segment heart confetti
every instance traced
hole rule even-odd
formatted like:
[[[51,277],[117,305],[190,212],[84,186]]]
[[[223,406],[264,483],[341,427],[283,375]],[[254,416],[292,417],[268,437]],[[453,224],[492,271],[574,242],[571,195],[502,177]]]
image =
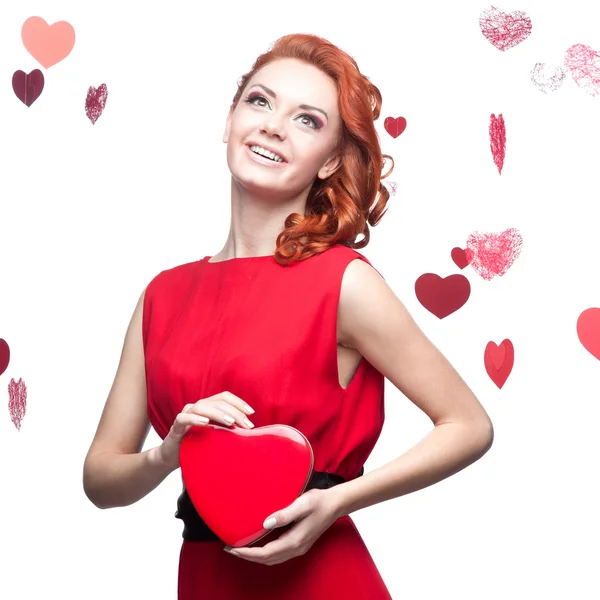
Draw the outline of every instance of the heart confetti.
[[[29,108],[41,94],[44,88],[44,75],[39,69],[35,69],[28,74],[18,69],[13,75],[12,84],[15,95]]]
[[[577,44],[568,48],[565,55],[564,64],[569,70],[576,84],[587,93],[593,96],[600,94],[600,53],[588,46],[581,44]]]
[[[21,35],[23,43],[26,49],[43,67],[47,69],[61,61],[71,53],[75,43],[75,32],[73,27],[65,21],[60,21],[50,25],[40,17],[34,16],[27,19],[22,27]]]
[[[402,134],[406,128],[407,122],[404,117],[399,117],[395,118],[391,117],[387,117],[384,121],[384,127],[388,134],[395,138],[396,138]]]
[[[14,379],[11,379],[8,387],[9,397],[9,410],[11,417],[11,419],[17,430],[20,430],[22,421],[25,416],[26,410],[27,389],[25,384],[21,378],[16,383]]]
[[[426,309],[440,319],[444,318],[456,311],[464,305],[469,298],[471,290],[470,284],[467,278],[460,274],[454,274],[444,278],[432,273],[425,273],[418,278],[415,283],[415,292],[418,300]]]
[[[484,279],[489,281],[495,277],[504,275],[519,256],[522,248],[522,237],[518,230],[512,228],[499,233],[485,233],[475,232],[470,235],[467,241],[467,248],[473,252],[472,268]]]
[[[525,12],[521,11],[515,11],[511,13],[507,13],[492,6],[491,9],[487,9],[481,12],[479,22],[480,28],[484,36],[490,43],[503,52],[523,42],[531,34],[532,26],[531,20]]]
[[[597,359],[600,360],[600,308],[588,308],[581,313],[577,321],[577,334],[580,341],[584,348]]]
[[[88,90],[85,105],[85,111],[87,116],[94,125],[101,115],[105,107],[108,93],[107,86],[103,83],[97,88],[90,86]]]
[[[506,137],[505,122],[501,113],[497,118],[493,113],[490,118],[489,132],[490,142],[490,146],[494,162],[497,167],[499,173],[501,174],[505,157],[506,145]]]
[[[539,90],[547,94],[555,91],[561,87],[566,76],[566,70],[562,67],[558,66],[551,69],[544,63],[539,62],[534,65],[531,74],[531,81]]]
[[[8,343],[4,339],[0,338],[0,376],[4,373],[8,367],[10,363],[10,349]]]
[[[512,343],[509,339],[505,339],[500,345],[496,345],[493,341],[488,342],[484,354],[484,363],[486,371],[491,380],[495,383],[498,388],[502,388],[511,372],[514,364],[514,347]]]
[[[458,247],[454,247],[451,252],[451,257],[455,264],[462,270],[472,262],[473,258],[473,254],[472,250],[468,248],[464,249]]]

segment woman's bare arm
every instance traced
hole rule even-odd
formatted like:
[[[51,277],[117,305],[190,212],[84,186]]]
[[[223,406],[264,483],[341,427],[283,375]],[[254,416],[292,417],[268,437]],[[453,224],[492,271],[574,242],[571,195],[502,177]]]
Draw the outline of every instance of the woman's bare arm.
[[[145,289],[138,301],[126,333],[119,366],[102,414],[96,433],[86,457],[83,470],[83,485],[85,494],[93,504],[100,508],[109,508],[133,504],[157,487],[172,471],[156,461],[155,448],[140,452],[150,429],[146,406],[147,398],[142,331],[142,314]]]

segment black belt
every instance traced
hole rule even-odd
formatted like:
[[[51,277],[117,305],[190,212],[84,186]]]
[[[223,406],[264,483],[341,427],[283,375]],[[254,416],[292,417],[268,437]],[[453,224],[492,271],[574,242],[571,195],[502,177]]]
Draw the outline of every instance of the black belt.
[[[182,536],[184,540],[191,541],[220,541],[220,538],[210,529],[197,512],[192,503],[188,493],[184,485],[183,490],[177,501],[177,511],[174,516],[183,521],[184,527]],[[345,482],[344,478],[338,475],[326,472],[320,472],[314,471],[305,491],[312,489],[327,489]],[[364,466],[358,474],[357,477],[364,475]]]

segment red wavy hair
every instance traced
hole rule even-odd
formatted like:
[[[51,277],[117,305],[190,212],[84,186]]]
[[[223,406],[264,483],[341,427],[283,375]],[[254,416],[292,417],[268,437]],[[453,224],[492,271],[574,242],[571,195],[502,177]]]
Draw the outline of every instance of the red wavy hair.
[[[381,92],[360,70],[352,57],[325,39],[311,34],[289,34],[278,39],[269,50],[258,57],[250,70],[238,80],[238,89],[232,101],[232,108],[236,107],[249,80],[263,67],[275,60],[289,58],[300,60],[317,67],[334,80],[338,90],[338,102],[342,123],[342,132],[339,144],[342,159],[340,167],[325,180],[316,178],[307,198],[305,214],[292,213],[285,219],[285,228],[277,237],[275,259],[282,266],[321,253],[333,245],[342,244],[357,249],[365,247],[370,241],[369,225],[376,226],[386,211],[390,193],[380,181],[389,176],[395,166],[391,156],[382,154],[379,139],[374,122],[379,118],[382,100]],[[381,174],[386,158],[392,163],[385,175]],[[355,238],[362,233],[364,237],[359,242]]]

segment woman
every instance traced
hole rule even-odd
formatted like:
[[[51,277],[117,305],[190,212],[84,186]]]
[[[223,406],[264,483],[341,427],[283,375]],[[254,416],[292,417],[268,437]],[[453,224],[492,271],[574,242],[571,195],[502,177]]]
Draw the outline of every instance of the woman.
[[[292,504],[272,515],[275,532],[262,544],[231,551],[200,520],[183,489],[176,515],[185,522],[179,574],[179,599],[387,599],[391,596],[349,515],[356,510],[426,487],[462,469],[482,456],[492,444],[493,430],[489,417],[462,379],[424,335],[380,275],[357,250],[369,242],[369,225],[377,224],[390,197],[380,177],[384,161],[374,124],[381,107],[381,93],[359,70],[353,59],[321,37],[293,34],[279,39],[240,81],[227,120],[224,138],[231,175],[231,228],[223,249],[217,255],[160,272],[140,296],[126,335],[119,368],[84,467],[84,488],[92,503],[103,508],[130,505],[146,495],[179,466],[179,444],[190,427],[208,422],[247,428],[282,422],[303,431],[313,446],[316,476],[309,489]],[[384,422],[383,394],[385,377],[429,416],[435,427],[419,444],[388,464],[362,476],[362,468],[377,441]],[[163,440],[160,446],[140,452],[151,424]]]

